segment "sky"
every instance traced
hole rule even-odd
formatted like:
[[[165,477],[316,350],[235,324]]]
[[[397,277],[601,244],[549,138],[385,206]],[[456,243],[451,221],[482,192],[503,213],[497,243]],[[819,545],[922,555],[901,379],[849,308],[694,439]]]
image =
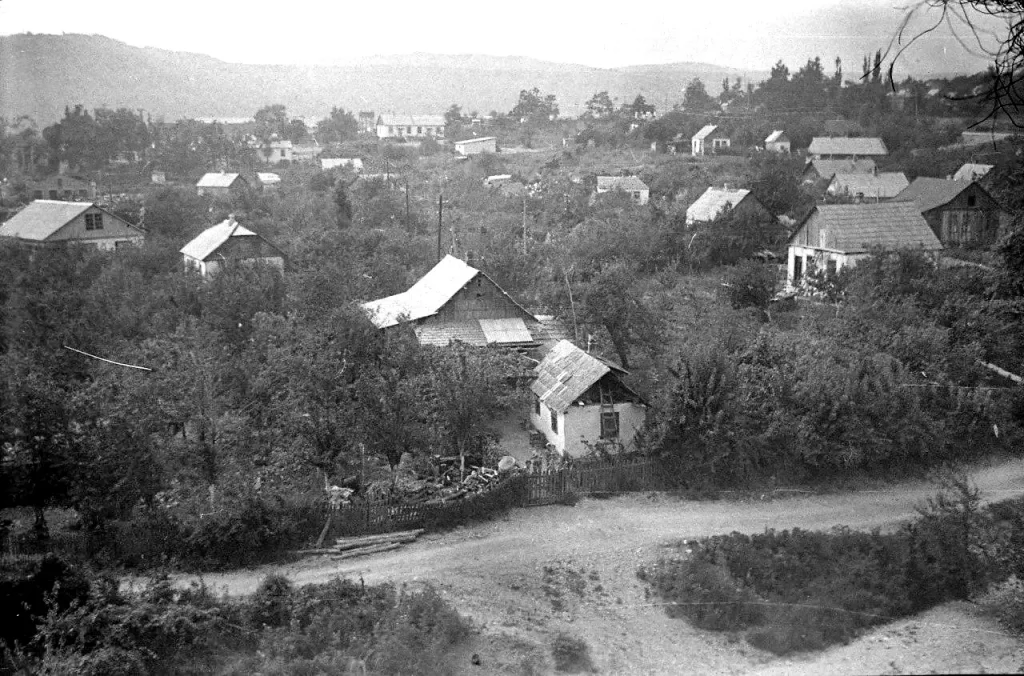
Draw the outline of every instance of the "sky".
[[[447,3],[298,0],[271,3],[260,0],[176,0],[172,3],[143,3],[133,0],[0,0],[0,35],[28,32],[101,34],[133,45],[196,52],[237,63],[349,63],[374,55],[415,53],[512,55],[599,67],[690,61],[764,71],[781,58],[794,70],[811,56],[820,55],[830,73],[836,56],[842,56],[846,74],[858,70],[864,53],[886,47],[895,36],[909,4],[921,0],[787,0],[783,3],[760,0],[733,0],[729,3],[655,0],[644,3],[588,3],[545,0],[518,0],[508,3]],[[985,58],[971,57],[946,29],[925,37],[904,56],[908,70],[942,73],[983,69]],[[919,27],[938,15],[932,10],[911,27]]]

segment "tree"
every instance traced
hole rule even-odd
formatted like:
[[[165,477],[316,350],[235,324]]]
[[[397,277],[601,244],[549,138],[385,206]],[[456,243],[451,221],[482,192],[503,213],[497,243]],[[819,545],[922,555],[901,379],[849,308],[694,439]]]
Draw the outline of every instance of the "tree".
[[[684,93],[683,106],[687,111],[702,111],[712,109],[716,107],[714,100],[707,92],[703,83],[699,78],[694,78],[687,86]]]
[[[630,353],[637,345],[655,353],[663,343],[664,318],[643,299],[636,281],[636,274],[621,262],[609,266],[593,277],[584,287],[581,295],[582,315],[586,322],[604,328],[608,333],[620,362],[624,368],[630,368]]]
[[[585,115],[595,119],[600,119],[611,116],[614,111],[614,104],[607,91],[602,91],[594,94],[586,103],[586,111]]]
[[[445,122],[447,126],[450,126],[463,121],[462,107],[453,103],[444,114]]]
[[[645,98],[639,93],[631,105],[631,112],[633,117],[639,118],[654,114],[656,110],[654,104],[648,104]]]
[[[289,121],[287,115],[285,104],[271,104],[263,107],[254,114],[255,126],[254,133],[261,142],[269,142],[273,137],[286,138]]]
[[[528,90],[521,90],[518,101],[508,115],[523,122],[544,123],[557,118],[559,111],[555,95],[542,95],[538,87]]]
[[[352,111],[346,111],[342,108],[332,107],[329,116],[319,121],[316,126],[316,133],[321,143],[340,143],[355,136],[358,131],[358,122]]]
[[[346,229],[350,227],[352,223],[353,208],[348,193],[347,187],[343,179],[336,180],[332,198],[334,203],[337,226],[341,229]]]

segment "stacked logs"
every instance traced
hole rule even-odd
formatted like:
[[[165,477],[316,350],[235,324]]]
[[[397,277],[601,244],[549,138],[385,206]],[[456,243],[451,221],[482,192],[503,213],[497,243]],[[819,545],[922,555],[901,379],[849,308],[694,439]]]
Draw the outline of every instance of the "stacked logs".
[[[338,538],[333,547],[301,550],[296,553],[301,554],[331,555],[333,560],[341,560],[394,550],[407,543],[415,541],[425,530],[421,528],[412,530],[374,535],[355,537]]]

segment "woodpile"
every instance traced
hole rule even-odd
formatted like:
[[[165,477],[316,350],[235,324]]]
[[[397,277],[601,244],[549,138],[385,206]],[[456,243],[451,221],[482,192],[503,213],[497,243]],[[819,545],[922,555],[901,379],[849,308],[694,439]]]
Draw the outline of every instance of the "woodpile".
[[[343,560],[360,556],[389,551],[396,549],[407,543],[415,541],[424,532],[423,528],[405,531],[356,537],[338,538],[334,547],[299,550],[297,554],[305,554],[330,555],[335,560]]]

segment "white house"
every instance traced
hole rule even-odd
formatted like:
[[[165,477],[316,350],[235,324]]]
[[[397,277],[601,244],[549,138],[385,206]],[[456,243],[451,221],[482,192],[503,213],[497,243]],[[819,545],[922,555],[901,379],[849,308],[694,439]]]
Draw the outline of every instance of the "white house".
[[[809,270],[816,269],[837,272],[870,255],[874,251],[915,250],[938,253],[943,247],[914,202],[882,202],[871,203],[816,206],[801,223],[789,241],[787,282],[792,287],[800,286]]]
[[[209,228],[188,243],[180,250],[186,267],[197,270],[203,277],[209,277],[224,267],[233,264],[249,265],[262,264],[284,270],[284,253],[259,235],[237,223],[232,215],[225,221]]]
[[[628,194],[635,203],[639,205],[646,205],[649,201],[650,193],[649,188],[642,180],[635,176],[597,176],[597,182],[596,193],[599,194],[615,191],[622,191]]]
[[[621,449],[631,450],[634,446],[637,433],[645,423],[646,406],[641,397],[621,381],[627,372],[618,366],[586,352],[567,340],[561,340],[554,345],[535,369],[536,378],[530,386],[535,398],[530,420],[559,454],[580,457],[587,453],[589,444],[610,443]]]
[[[749,190],[710,187],[686,210],[686,225],[692,225],[703,222],[712,222],[727,208],[731,208],[736,215],[750,215],[771,219],[771,214]]]
[[[248,188],[248,182],[238,173],[230,173],[222,171],[207,173],[196,183],[197,191],[200,196],[204,195],[226,197],[243,191]]]
[[[257,172],[256,176],[259,184],[265,191],[276,191],[279,187],[281,183],[281,178],[279,174],[268,172]]]
[[[267,164],[276,164],[287,161],[290,162],[293,160],[293,143],[289,140],[275,140],[264,144],[257,148],[257,154],[260,160]]]
[[[700,156],[717,152],[731,146],[731,139],[715,125],[706,125],[699,130],[691,139],[691,154],[694,156]]]
[[[774,130],[765,140],[765,150],[770,152],[791,153],[791,143],[788,137],[783,130]]]
[[[460,155],[466,156],[485,153],[497,153],[497,141],[496,137],[480,137],[454,142],[455,152]]]
[[[143,231],[117,216],[91,202],[72,202],[49,200],[35,200],[0,226],[0,241],[16,242],[27,246],[58,246],[72,244],[87,244],[102,250],[113,250],[128,245],[138,245],[143,243],[145,235]]]
[[[444,138],[445,122],[444,115],[410,115],[382,114],[377,118],[376,129],[377,137],[381,139],[390,138]]]

